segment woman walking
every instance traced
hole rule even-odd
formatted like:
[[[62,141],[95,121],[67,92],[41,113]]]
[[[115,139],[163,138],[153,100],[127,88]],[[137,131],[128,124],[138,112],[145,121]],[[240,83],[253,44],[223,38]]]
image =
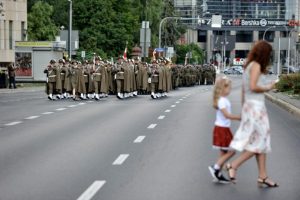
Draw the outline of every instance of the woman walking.
[[[242,93],[243,99],[242,117],[240,125],[229,147],[242,152],[238,158],[227,165],[227,169],[229,174],[229,177],[234,184],[237,169],[247,160],[255,155],[258,167],[258,186],[278,187],[278,184],[273,181],[268,177],[266,167],[266,154],[271,151],[270,138],[270,130],[269,121],[265,105],[264,93],[274,89],[275,82],[270,83],[266,83],[266,79],[265,75],[267,72],[267,67],[269,64],[272,48],[270,44],[265,41],[258,41],[248,55],[247,62],[245,65],[245,70],[243,78],[243,89]]]

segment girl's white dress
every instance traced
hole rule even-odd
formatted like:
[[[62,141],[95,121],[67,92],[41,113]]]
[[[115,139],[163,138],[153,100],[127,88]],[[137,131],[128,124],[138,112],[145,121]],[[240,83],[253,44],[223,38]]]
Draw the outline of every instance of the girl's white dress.
[[[241,122],[239,127],[230,145],[230,147],[236,150],[241,151],[245,150],[256,153],[267,153],[271,151],[270,138],[270,129],[268,116],[267,111],[265,105],[265,100],[264,93],[255,93],[250,90],[250,70],[252,66],[251,62],[246,69],[243,78],[243,84],[245,95],[245,101],[242,110]],[[257,85],[264,86],[266,83],[266,79],[265,75],[260,75]]]

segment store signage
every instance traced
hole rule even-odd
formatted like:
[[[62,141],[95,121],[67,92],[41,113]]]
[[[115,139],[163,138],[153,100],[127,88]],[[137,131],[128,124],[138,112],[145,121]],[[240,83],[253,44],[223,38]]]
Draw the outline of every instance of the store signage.
[[[290,20],[289,21],[283,20],[277,20],[259,19],[240,19],[236,18],[238,19],[223,19],[222,22],[222,26],[232,26],[253,27],[257,27],[276,26],[300,26],[300,21]],[[210,19],[202,19],[201,21],[200,19],[201,25],[204,25],[211,26],[212,20]]]
[[[52,42],[44,41],[17,41],[16,43],[15,41],[15,46],[22,47],[51,47],[53,46]]]

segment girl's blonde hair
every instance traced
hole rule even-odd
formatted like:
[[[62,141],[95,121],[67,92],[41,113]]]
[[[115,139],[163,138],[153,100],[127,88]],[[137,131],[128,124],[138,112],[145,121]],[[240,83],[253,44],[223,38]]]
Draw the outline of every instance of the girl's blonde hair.
[[[219,100],[224,89],[230,86],[231,86],[231,80],[226,77],[221,77],[217,78],[217,79],[215,83],[213,94],[213,107],[216,109],[218,109],[218,100]]]

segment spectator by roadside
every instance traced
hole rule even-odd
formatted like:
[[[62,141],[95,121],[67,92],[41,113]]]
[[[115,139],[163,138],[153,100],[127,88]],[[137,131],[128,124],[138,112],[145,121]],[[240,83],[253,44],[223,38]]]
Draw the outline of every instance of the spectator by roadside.
[[[9,84],[9,88],[12,89],[12,88],[16,89],[15,76],[16,76],[15,72],[15,68],[14,68],[13,64],[10,64],[8,67]]]

